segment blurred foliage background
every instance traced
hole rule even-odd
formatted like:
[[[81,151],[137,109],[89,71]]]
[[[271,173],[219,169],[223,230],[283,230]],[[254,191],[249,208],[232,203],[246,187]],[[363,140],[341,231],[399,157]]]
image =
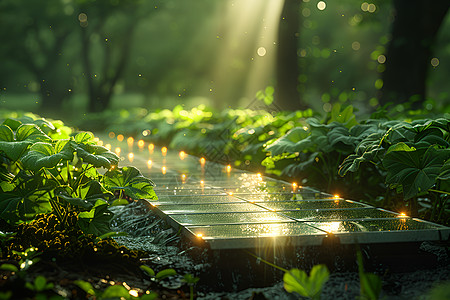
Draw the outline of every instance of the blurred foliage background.
[[[181,104],[191,107],[201,103],[218,109],[248,107],[257,92],[271,85],[275,88],[275,104],[286,110],[310,107],[320,112],[329,112],[335,102],[350,103],[364,113],[390,101],[402,103],[413,97],[418,105],[429,110],[449,111],[450,45],[450,19],[447,15],[449,1],[363,0],[326,1],[306,0],[102,0],[1,0],[0,8],[0,108],[33,111],[61,118],[78,118],[85,113],[137,106],[149,109],[168,108]]]

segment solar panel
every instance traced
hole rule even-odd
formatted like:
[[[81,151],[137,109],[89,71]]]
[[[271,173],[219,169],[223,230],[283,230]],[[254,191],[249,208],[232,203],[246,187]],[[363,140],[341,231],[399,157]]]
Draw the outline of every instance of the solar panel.
[[[186,155],[182,160],[176,153],[168,152],[165,157],[156,151],[151,157],[144,152],[135,154],[133,164],[156,183],[155,191],[160,199],[149,201],[153,210],[175,227],[182,228],[182,232],[193,241],[207,245],[212,249],[229,249],[262,247],[268,244],[305,246],[323,244],[326,238],[337,238],[341,244],[433,241],[434,240],[449,240],[450,228],[357,202],[341,198],[307,187],[303,187],[257,174],[234,169],[211,162],[201,162],[198,158]],[[152,164],[147,163],[150,157]]]

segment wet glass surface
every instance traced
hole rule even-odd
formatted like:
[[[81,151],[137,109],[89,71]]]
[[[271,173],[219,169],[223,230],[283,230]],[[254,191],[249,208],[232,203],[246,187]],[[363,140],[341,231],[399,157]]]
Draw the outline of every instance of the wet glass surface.
[[[314,209],[315,210],[326,209],[330,209],[351,208],[366,207],[362,204],[345,200],[302,200],[298,201],[273,202],[262,202],[258,204],[270,210],[280,211],[289,210]]]
[[[361,209],[342,209],[322,210],[318,211],[314,210],[287,211],[282,213],[282,214],[295,219],[304,221],[313,220],[318,220],[322,221],[327,220],[342,220],[351,219],[386,218],[396,218],[397,214],[392,213],[374,208],[363,208]]]
[[[241,213],[207,214],[195,214],[175,215],[171,215],[171,218],[183,225],[204,225],[225,224],[229,224],[244,223],[244,224],[253,223],[296,222],[277,213],[270,212],[263,212],[259,213]]]
[[[440,228],[431,224],[407,218],[399,218],[392,220],[373,220],[347,221],[325,222],[305,222],[308,224],[317,228],[325,231],[334,233],[357,232],[387,231],[395,231],[402,230],[400,231],[416,230],[435,229]]]
[[[234,213],[243,212],[250,212],[267,211],[262,208],[252,204],[246,203],[234,203],[232,204],[209,204],[187,205],[159,205],[158,208],[166,214],[180,214],[203,213],[217,213],[236,212]]]
[[[329,194],[322,193],[316,192],[298,190],[296,193],[290,191],[281,193],[239,193],[232,194],[235,196],[247,200],[251,202],[263,202],[280,201],[303,200],[326,199],[332,199]]]
[[[192,231],[194,235],[198,236],[201,235],[203,239],[214,238],[230,238],[259,237],[293,236],[306,235],[319,235],[322,237],[326,234],[319,230],[301,223],[272,223],[270,224],[253,224],[231,225],[201,226],[187,226],[188,229]]]
[[[227,203],[236,202],[245,203],[245,201],[241,199],[231,196],[225,194],[221,196],[213,195],[215,196],[207,195],[197,195],[195,196],[191,195],[173,196],[175,195],[167,196],[169,195],[160,196],[157,201],[152,201],[153,205],[182,204],[194,204],[217,203]]]

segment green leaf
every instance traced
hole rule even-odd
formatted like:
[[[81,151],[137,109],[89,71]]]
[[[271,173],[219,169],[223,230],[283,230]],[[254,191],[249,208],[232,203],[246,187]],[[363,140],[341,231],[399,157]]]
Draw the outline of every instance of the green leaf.
[[[436,183],[436,180],[440,173],[445,161],[450,158],[450,149],[437,149],[431,146],[427,149],[423,149],[411,150],[413,149],[399,144],[391,146],[384,158],[383,165],[387,171],[386,183],[393,185],[402,185],[405,200],[411,198],[421,193],[426,192]]]
[[[112,165],[117,165],[119,160],[118,156],[110,151],[106,148],[102,146],[86,144],[76,144],[73,142],[71,142],[71,146],[73,147],[73,151],[76,151],[79,158],[83,159],[84,162],[92,165],[96,168],[103,167],[109,169]]]
[[[18,130],[17,129],[22,123],[21,121],[11,118],[7,118],[3,123],[3,125],[5,125],[9,127],[14,131]]]
[[[130,197],[134,199],[158,199],[153,189],[154,183],[149,179],[145,177],[141,174],[139,170],[134,167],[124,167],[121,168],[110,170],[104,174],[103,178],[104,186],[110,190],[122,190]]]
[[[93,142],[94,138],[94,135],[90,132],[81,132],[76,135],[74,140],[75,140],[76,143],[84,143],[84,144],[88,143]]]
[[[21,141],[28,140],[34,142],[52,142],[51,138],[46,135],[37,125],[33,124],[21,124],[17,129],[15,134],[15,138],[17,141]]]
[[[270,152],[272,156],[280,155],[284,153],[292,153],[302,151],[308,148],[312,148],[314,144],[313,144],[310,138],[308,140],[310,133],[301,127],[295,127],[289,131],[283,136],[264,149]]]
[[[62,161],[71,161],[73,157],[72,151],[68,147],[64,147],[63,151],[56,153],[56,152],[52,144],[48,143],[38,142],[31,146],[28,153],[21,158],[21,160],[25,167],[26,168],[36,172],[42,168],[53,168]]]
[[[18,272],[19,270],[15,265],[7,263],[0,265],[0,269],[3,270],[13,272]]]
[[[28,148],[32,143],[33,142],[28,141],[12,142],[0,141],[0,152],[4,152],[7,157],[12,161],[15,162],[25,153]]]
[[[170,276],[178,275],[177,274],[177,273],[174,269],[168,268],[170,269],[165,269],[159,272],[155,275],[155,279],[159,281],[160,280],[162,280]]]
[[[93,234],[96,236],[101,236],[110,232],[111,232],[110,226],[110,222],[113,216],[112,212],[108,210],[108,204],[103,200],[97,200],[96,204],[91,210],[87,212],[83,212],[79,213],[78,218],[78,223],[80,227],[85,233],[89,234]]]
[[[89,295],[95,296],[96,294],[95,290],[91,284],[92,283],[87,282],[83,280],[75,280],[74,282],[75,284]]]
[[[101,296],[101,299],[124,299],[128,300],[132,298],[128,291],[124,286],[120,285],[112,285],[114,286],[110,286],[105,289]]]
[[[354,126],[358,124],[356,120],[356,116],[353,113],[353,106],[351,105],[347,106],[344,110],[341,111],[341,104],[337,103],[333,105],[331,113],[331,117],[328,123],[336,122],[341,123],[346,127],[349,129]]]
[[[154,270],[146,265],[141,265],[140,268],[142,270],[149,276],[151,277],[155,277],[155,273]]]
[[[284,274],[283,278],[284,284],[284,288],[290,293],[295,292],[302,296],[311,298],[316,299],[320,299],[320,294],[326,281],[328,281],[329,277],[329,271],[325,265],[315,265],[312,269],[309,276],[302,270],[296,269],[292,269]]]
[[[0,194],[0,217],[6,221],[11,225],[17,225],[26,221],[32,220],[37,214],[50,212],[52,209],[50,203],[50,196],[46,190],[35,190],[28,192],[25,190],[20,190],[18,191],[8,192]]]
[[[10,127],[6,125],[1,125],[0,128],[0,141],[13,142],[14,140],[14,134]]]

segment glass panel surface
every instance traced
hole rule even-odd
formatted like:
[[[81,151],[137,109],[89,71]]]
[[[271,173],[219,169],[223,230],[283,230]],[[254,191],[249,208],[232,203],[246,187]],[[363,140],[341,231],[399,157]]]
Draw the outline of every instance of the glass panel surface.
[[[245,201],[232,196],[226,195],[226,194],[222,196],[218,195],[210,196],[212,195],[201,195],[191,196],[193,195],[183,196],[174,195],[168,196],[169,195],[160,196],[157,201],[152,201],[153,205],[172,204],[194,204],[217,203],[229,203],[236,202],[245,203]]]
[[[299,201],[295,201],[275,202],[262,202],[258,204],[270,210],[280,211],[287,210],[313,209],[332,209],[347,208],[351,208],[366,207],[363,205],[358,203],[345,200],[303,200]]]
[[[336,220],[357,219],[380,218],[393,218],[397,217],[397,214],[392,213],[374,208],[364,208],[360,209],[346,209],[324,210],[317,211],[315,210],[310,210],[290,211],[282,212],[282,214],[295,219],[300,220],[318,220],[322,221],[329,220]]]
[[[272,223],[270,224],[251,224],[204,226],[187,226],[188,229],[192,231],[196,236],[200,235],[204,238],[232,238],[255,237],[266,237],[287,236],[310,235],[320,235],[324,237],[325,233],[312,227],[299,223]]]
[[[300,191],[293,193],[294,192],[272,193],[261,193],[257,194],[249,193],[242,193],[232,194],[235,196],[247,200],[251,202],[263,202],[280,201],[303,200],[326,199],[331,199],[330,195],[323,193],[307,191],[307,192]]]
[[[235,213],[213,214],[193,214],[175,215],[171,215],[171,218],[183,225],[205,225],[226,224],[230,224],[241,223],[245,224],[252,223],[262,223],[285,222],[296,222],[277,213],[269,212],[259,212],[257,213]]]
[[[319,229],[334,233],[355,232],[382,231],[395,231],[399,230],[404,231],[413,230],[438,229],[439,227],[426,223],[407,218],[400,218],[393,220],[373,220],[347,221],[325,222],[304,222]]]
[[[243,212],[250,212],[267,211],[262,208],[252,204],[246,203],[234,203],[232,204],[210,204],[188,205],[159,205],[158,208],[166,214],[181,214],[204,213],[210,213]]]

